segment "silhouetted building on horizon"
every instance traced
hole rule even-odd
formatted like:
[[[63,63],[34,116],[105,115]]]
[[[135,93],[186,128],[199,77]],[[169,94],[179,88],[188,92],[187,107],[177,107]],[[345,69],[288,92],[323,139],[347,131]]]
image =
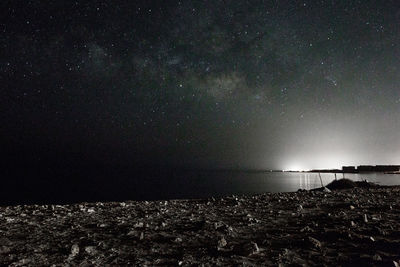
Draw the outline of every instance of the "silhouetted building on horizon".
[[[357,167],[357,171],[360,172],[392,172],[399,171],[400,167],[400,165],[378,165],[374,166],[370,165],[361,165]]]
[[[359,165],[361,166],[357,166],[357,171],[360,172],[373,172],[375,171],[375,167],[371,165]]]
[[[370,172],[400,172],[400,165],[361,165],[357,166],[342,166],[342,170],[336,169],[315,169],[308,171],[310,172],[325,173],[349,173]]]
[[[346,173],[355,173],[356,171],[356,167],[354,166],[343,166],[342,169],[343,172]]]
[[[360,165],[356,167],[354,166],[342,166],[342,172],[345,173],[350,173],[369,172],[396,172],[400,171],[400,165]]]

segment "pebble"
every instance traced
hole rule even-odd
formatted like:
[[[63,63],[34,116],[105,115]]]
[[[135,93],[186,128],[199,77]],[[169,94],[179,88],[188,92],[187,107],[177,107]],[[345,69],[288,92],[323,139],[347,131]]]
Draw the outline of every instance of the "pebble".
[[[89,246],[85,247],[85,252],[90,255],[95,255],[96,253],[96,247],[92,246]]]
[[[314,247],[320,249],[322,246],[321,242],[318,240],[312,237],[308,237],[308,239]]]
[[[222,248],[226,246],[227,244],[227,242],[224,237],[221,237],[218,241],[218,248]]]
[[[75,244],[74,245],[73,244],[71,248],[71,252],[70,256],[73,257],[77,256],[79,254],[80,250],[79,245]]]

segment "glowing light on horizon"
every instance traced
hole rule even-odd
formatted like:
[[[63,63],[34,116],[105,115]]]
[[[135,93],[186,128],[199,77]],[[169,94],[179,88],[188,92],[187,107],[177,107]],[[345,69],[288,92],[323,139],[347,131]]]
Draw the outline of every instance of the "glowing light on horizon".
[[[304,171],[307,169],[303,168],[305,167],[300,165],[294,164],[292,165],[287,165],[289,166],[285,168],[284,171]]]

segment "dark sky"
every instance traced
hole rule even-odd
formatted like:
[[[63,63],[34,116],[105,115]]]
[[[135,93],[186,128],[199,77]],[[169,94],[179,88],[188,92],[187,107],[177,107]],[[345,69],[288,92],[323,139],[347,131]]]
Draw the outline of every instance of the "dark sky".
[[[95,162],[102,164],[154,164],[220,168],[281,168],[285,169],[332,168],[347,164],[400,164],[400,2],[396,0],[374,1],[324,1],[320,0],[298,1],[242,1],[238,0],[180,1],[0,1],[0,69],[1,85],[0,112],[2,153],[14,161],[23,160],[46,164],[54,161]]]

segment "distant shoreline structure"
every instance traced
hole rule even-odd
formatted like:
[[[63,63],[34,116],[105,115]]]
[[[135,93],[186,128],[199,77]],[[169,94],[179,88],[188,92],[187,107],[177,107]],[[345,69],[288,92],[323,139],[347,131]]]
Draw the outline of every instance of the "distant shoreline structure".
[[[389,174],[400,174],[400,165],[361,165],[357,166],[343,166],[342,169],[314,169],[306,172],[317,173],[369,173],[373,172]]]
[[[257,173],[274,172],[274,173],[278,172],[297,173],[375,173],[396,174],[400,174],[400,165],[360,165],[358,166],[343,166],[342,169],[322,169],[300,170],[294,170],[286,169],[282,170],[276,169],[199,169],[199,171],[204,171],[225,172],[232,172],[232,171],[236,172]]]

